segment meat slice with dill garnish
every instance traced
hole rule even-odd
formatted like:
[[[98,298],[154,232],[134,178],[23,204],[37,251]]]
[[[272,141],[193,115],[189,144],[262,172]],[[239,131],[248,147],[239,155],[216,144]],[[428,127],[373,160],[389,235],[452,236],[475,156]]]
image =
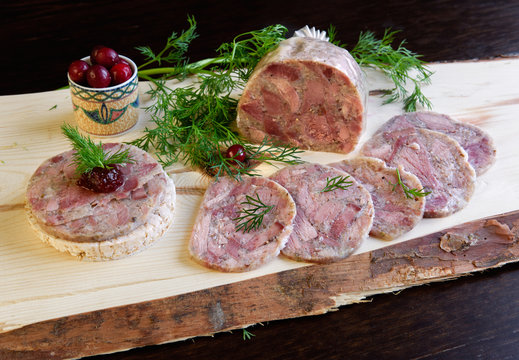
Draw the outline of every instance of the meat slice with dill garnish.
[[[389,132],[395,130],[400,130],[406,128],[423,128],[443,133],[451,137],[458,142],[468,155],[468,162],[472,165],[478,176],[486,172],[495,161],[496,151],[491,137],[480,128],[473,125],[458,121],[447,115],[433,112],[413,112],[395,116],[385,123],[377,132]]]
[[[422,219],[426,200],[424,196],[418,196],[408,195],[398,183],[398,175],[408,189],[422,189],[421,183],[416,176],[402,169],[397,173],[397,169],[389,167],[382,160],[369,157],[356,157],[356,158],[344,160],[340,162],[329,164],[331,166],[347,172],[365,187],[371,195],[375,211],[374,215],[373,226],[370,232],[372,236],[386,240],[391,240],[411,230]]]
[[[449,136],[442,133],[425,129],[408,128],[398,130],[378,132],[365,143],[360,150],[361,155],[374,157],[384,160],[389,166],[402,168],[418,177],[425,191],[432,192],[426,198],[424,217],[444,217],[460,210],[466,206],[474,192],[476,176],[474,169],[467,161],[467,154],[459,144]]]
[[[278,255],[292,230],[292,224],[296,212],[295,205],[289,193],[282,187],[273,181],[262,177],[252,177],[244,176],[240,182],[229,177],[220,177],[209,186],[205,194],[194,225],[189,243],[189,252],[196,261],[209,268],[227,272],[238,272],[252,270],[268,262]],[[254,206],[258,204],[262,205],[256,213]],[[257,220],[254,224],[248,220]],[[252,214],[251,218],[246,216]]]
[[[368,235],[372,225],[374,211],[371,197],[368,191],[346,172],[328,166],[317,164],[303,164],[283,168],[270,177],[287,189],[296,203],[297,213],[294,223],[294,229],[285,247],[282,251],[283,255],[295,260],[319,263],[326,263],[335,261],[345,258],[354,252]]]
[[[74,158],[75,150],[64,152],[44,161],[30,178],[26,193],[28,221],[41,239],[61,251],[83,259],[99,261],[118,259],[142,250],[151,245],[165,233],[173,220],[176,194],[174,183],[151,155],[134,146],[118,143],[108,143],[101,146],[108,155],[127,150],[133,161],[116,165],[122,176],[123,182],[116,190],[108,192],[96,192],[78,185],[78,179],[81,175],[76,172],[77,167]]]

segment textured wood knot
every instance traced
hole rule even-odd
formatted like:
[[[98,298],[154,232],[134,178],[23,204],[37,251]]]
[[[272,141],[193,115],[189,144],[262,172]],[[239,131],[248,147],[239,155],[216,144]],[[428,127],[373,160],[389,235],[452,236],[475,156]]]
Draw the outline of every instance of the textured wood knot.
[[[479,239],[476,234],[459,234],[447,232],[440,239],[440,243],[439,245],[441,249],[447,252],[451,252],[463,250],[469,247],[478,243]]]
[[[455,273],[453,269],[445,267],[440,266],[436,266],[428,268],[415,267],[410,265],[411,266],[406,266],[396,269],[396,273],[399,274],[400,279],[405,282],[409,281],[413,282],[419,280],[434,278],[439,278],[451,275]]]
[[[225,315],[220,302],[219,300],[218,302],[209,307],[209,320],[213,327],[215,331],[222,330],[225,324]]]
[[[501,244],[507,244],[512,242],[514,238],[514,235],[507,224],[502,223],[494,219],[486,220],[482,225],[473,229],[469,228],[465,231],[461,230],[446,232],[440,239],[440,248],[447,252],[459,252],[467,250],[468,248],[483,245],[488,242],[493,242]]]

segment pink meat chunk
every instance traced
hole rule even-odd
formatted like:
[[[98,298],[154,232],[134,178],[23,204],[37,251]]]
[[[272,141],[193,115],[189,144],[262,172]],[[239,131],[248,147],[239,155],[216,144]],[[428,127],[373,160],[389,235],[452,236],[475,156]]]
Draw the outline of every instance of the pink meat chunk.
[[[366,95],[363,75],[358,65],[347,51],[325,41],[306,38],[290,38],[280,43],[279,47],[264,58],[257,66],[250,78],[239,101],[237,122],[240,133],[253,142],[259,143],[266,137],[281,143],[311,150],[349,153],[354,149],[364,128]]]
[[[431,192],[426,198],[424,217],[442,217],[447,216],[464,208],[474,192],[476,175],[474,170],[467,160],[467,154],[456,141],[447,135],[431,130],[410,128],[385,132],[379,132],[367,141],[360,150],[361,155],[379,158],[386,162],[389,167],[400,167],[418,177],[424,189]]]
[[[374,208],[369,192],[352,177],[345,172],[328,166],[317,164],[303,164],[283,168],[270,177],[287,189],[296,203],[297,213],[294,225],[294,230],[282,251],[283,255],[295,260],[319,263],[326,263],[335,261],[345,258],[355,251],[367,236],[372,226]],[[327,182],[335,177],[349,177],[346,181],[351,181],[352,185],[344,189],[337,188],[331,191],[324,192]]]
[[[468,161],[474,168],[478,176],[487,171],[495,161],[496,151],[491,137],[481,129],[473,125],[457,121],[447,115],[431,112],[414,112],[400,115],[393,117],[380,128],[377,132],[389,132],[395,130],[401,130],[407,128],[422,128],[440,132],[445,134],[451,137],[458,142],[468,155]]]
[[[423,217],[425,202],[425,197],[407,197],[400,185],[396,186],[392,185],[398,183],[396,168],[387,167],[383,160],[367,157],[357,157],[328,165],[347,172],[366,188],[371,195],[374,207],[374,221],[369,235],[386,240],[392,240],[414,228]],[[416,176],[400,168],[399,172],[402,182],[410,189],[422,189],[421,183]]]
[[[151,155],[134,146],[115,143],[103,144],[103,147],[110,152],[115,152],[120,149],[129,148],[129,153],[134,162],[121,166],[124,178],[124,184],[114,192],[106,193],[96,193],[77,185],[78,176],[75,172],[75,166],[73,162],[73,150],[58,155],[42,163],[30,179],[26,194],[28,207],[42,229],[50,234],[63,239],[80,242],[105,240],[126,234],[145,223],[150,212],[157,208],[163,199],[163,194],[167,184],[167,178],[161,167]]]
[[[278,255],[292,229],[292,225],[295,214],[295,205],[291,197],[285,189],[269,179],[258,177],[243,177],[242,182],[226,177],[220,177],[217,181],[213,182],[206,191],[201,207],[196,218],[189,243],[189,251],[193,258],[206,267],[227,272],[238,272],[252,270],[270,261]],[[243,230],[236,230],[240,221],[236,220],[243,210],[252,208],[246,203],[246,196],[259,197],[266,206],[274,206],[269,212],[265,214],[259,228],[247,232]]]

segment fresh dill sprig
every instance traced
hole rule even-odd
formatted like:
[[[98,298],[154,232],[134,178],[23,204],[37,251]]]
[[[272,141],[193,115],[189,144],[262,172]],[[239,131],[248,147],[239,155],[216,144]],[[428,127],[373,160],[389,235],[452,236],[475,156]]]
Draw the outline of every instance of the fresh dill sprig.
[[[326,186],[319,192],[327,192],[332,191],[336,189],[340,189],[344,190],[353,185],[353,181],[348,181],[347,179],[351,176],[345,175],[347,176],[339,176],[341,175],[331,178],[326,178],[327,183]]]
[[[276,145],[266,136],[259,145],[254,145],[241,142],[241,138],[235,140],[244,147],[247,158],[247,162],[245,163],[231,159],[225,157],[221,151],[218,151],[212,155],[217,159],[210,159],[211,162],[215,164],[208,169],[216,176],[227,175],[239,179],[244,175],[253,176],[257,175],[254,169],[249,166],[252,162],[262,162],[274,166],[278,163],[283,163],[287,165],[295,165],[303,162],[298,155],[304,152],[296,147],[285,147]]]
[[[193,16],[188,16],[189,28],[179,35],[174,31],[168,38],[166,44],[162,50],[156,54],[147,46],[139,46],[135,48],[144,55],[146,61],[138,67],[140,76],[147,79],[154,75],[168,73],[166,74],[182,75],[178,77],[184,77],[186,73],[187,60],[185,55],[191,42],[198,37],[196,30],[196,22]],[[146,71],[141,69],[149,66],[155,63],[157,63],[160,67],[163,63],[172,64],[174,67],[162,68],[156,68]]]
[[[386,29],[382,38],[377,40],[373,32],[362,32],[357,43],[350,53],[359,64],[360,66],[377,68],[393,81],[395,86],[391,91],[384,103],[390,103],[399,100],[404,101],[404,107],[405,111],[416,111],[417,102],[427,108],[431,109],[431,103],[420,90],[420,86],[429,84],[432,73],[420,58],[420,56],[404,47],[405,40],[400,43],[395,49],[392,44],[398,31],[391,31],[391,29]],[[409,80],[414,86],[414,90],[410,95],[405,86]],[[416,75],[412,74],[416,71]]]
[[[296,147],[285,147],[276,145],[266,136],[259,145],[253,145],[245,144],[245,148],[248,155],[251,160],[255,160],[265,162],[269,164],[273,162],[281,162],[290,165],[299,164],[303,162],[298,155],[304,152]]]
[[[232,159],[226,159],[221,153],[222,146],[237,144],[245,146],[244,141],[235,131],[231,130],[231,124],[236,118],[237,100],[233,93],[243,88],[253,69],[262,57],[284,39],[287,29],[279,24],[238,35],[231,42],[222,44],[217,50],[217,57],[188,64],[184,46],[175,54],[173,68],[144,69],[138,73],[145,76],[156,85],[149,93],[154,101],[147,110],[156,126],[152,128],[146,128],[142,137],[135,140],[131,143],[146,150],[154,148],[160,162],[165,166],[181,161],[195,168],[207,169],[212,168],[217,175],[228,175],[239,179],[242,174],[249,174],[253,170],[244,165],[236,166]],[[297,154],[296,150],[288,149],[270,144],[265,152],[279,154],[272,161],[291,161],[290,157]],[[195,74],[197,80],[195,84],[184,87],[170,88],[163,77],[180,79],[187,74]],[[187,34],[182,44],[187,43],[196,37],[196,21],[189,17],[190,28],[181,34]],[[162,55],[166,50],[153,54],[149,48],[140,48],[150,60],[157,59],[166,62]],[[261,158],[262,152],[247,151],[258,161],[270,161]],[[168,40],[167,49],[175,47],[177,39],[173,34]]]
[[[254,335],[254,334],[245,329],[241,329],[243,330],[243,340],[249,340],[256,335]]]
[[[400,173],[398,168],[396,168],[397,183],[393,184],[388,180],[389,183],[392,187],[392,191],[396,191],[397,186],[401,186],[401,187],[407,199],[415,199],[419,197],[424,197],[432,193],[432,191],[425,191],[425,188],[419,189],[414,188],[410,189],[407,185],[405,185],[401,179]]]
[[[247,233],[253,230],[257,230],[262,223],[264,216],[272,210],[276,205],[268,205],[264,204],[257,193],[254,193],[256,197],[252,197],[246,194],[246,201],[242,202],[241,205],[250,206],[249,208],[241,208],[240,215],[232,220],[236,222],[236,231],[241,231]]]
[[[276,47],[278,43],[286,38],[287,28],[281,25],[277,24],[266,27],[262,29],[248,32],[239,35],[234,38],[232,42],[222,44],[217,50],[219,54],[220,64],[225,64],[225,70],[230,77],[233,71],[237,73],[241,81],[236,84],[238,88],[243,87],[250,76],[254,68],[257,64],[265,55]]]
[[[101,141],[98,145],[88,136],[84,136],[74,127],[68,124],[63,124],[61,127],[62,132],[70,141],[75,151],[73,157],[73,162],[76,166],[76,173],[79,175],[89,172],[96,167],[106,168],[111,169],[110,165],[128,163],[132,163],[133,161],[129,154],[129,149],[122,150],[109,154],[104,151]]]
[[[188,75],[205,75],[212,77],[214,70],[224,71],[228,76],[233,72],[237,73],[241,87],[247,81],[253,69],[262,57],[276,46],[280,41],[285,39],[287,28],[279,24],[266,27],[262,29],[243,33],[235,37],[231,42],[221,44],[216,51],[219,56],[189,63],[186,53],[191,42],[199,36],[196,32],[197,21],[192,16],[188,16],[189,28],[179,35],[175,32],[169,37],[164,48],[156,54],[147,46],[136,47],[145,57],[147,61],[138,67],[138,75],[146,80],[169,79],[175,78],[181,80]],[[168,67],[146,68],[155,63],[160,64],[164,63],[172,65]],[[229,82],[234,85],[236,79]]]
[[[237,97],[243,89],[253,70],[262,57],[276,47],[278,43],[286,38],[287,28],[281,25],[274,25],[241,34],[217,48],[215,57],[190,63],[187,55],[190,43],[198,37],[196,30],[197,24],[194,17],[188,16],[188,28],[180,33],[172,33],[163,49],[156,53],[150,48],[143,46],[137,48],[147,59],[139,68],[139,77],[152,82],[154,86],[149,92],[154,103],[147,109],[155,126],[144,129],[144,135],[131,143],[146,150],[154,149],[161,165],[167,166],[180,161],[195,168],[208,169],[217,176],[227,175],[240,179],[242,175],[254,174],[249,162],[242,163],[226,158],[221,151],[224,146],[239,144],[245,147],[251,160],[266,162],[280,161],[289,164],[300,162],[297,149],[270,143],[253,148],[233,130],[232,124],[236,118]],[[406,110],[413,111],[418,103],[430,108],[430,103],[421,91],[420,85],[428,83],[431,73],[417,55],[404,48],[404,41],[396,50],[391,46],[395,33],[387,30],[382,40],[376,40],[372,32],[362,33],[357,44],[351,52],[361,66],[378,68],[393,80],[395,88],[389,91],[386,103],[403,99]],[[184,80],[188,75],[194,75],[192,84],[182,87],[170,87],[166,81],[170,79]],[[337,40],[335,28],[329,30],[330,42],[343,47]],[[409,95],[405,87],[407,81],[414,82],[414,91]],[[418,76],[411,75],[417,69]]]
[[[378,69],[384,73],[393,82],[395,87],[387,91],[383,96],[387,96],[384,104],[395,102],[400,100],[403,101],[405,111],[409,112],[416,111],[417,104],[421,104],[424,108],[432,109],[432,105],[429,99],[425,96],[421,90],[421,85],[429,85],[432,72],[420,58],[417,54],[405,48],[405,40],[400,43],[395,49],[392,45],[398,32],[390,29],[386,29],[382,39],[377,39],[373,32],[361,32],[357,43],[349,52],[361,67],[370,67]],[[335,27],[330,26],[328,30],[330,42],[338,46],[345,47],[340,41],[336,40],[336,32]],[[407,82],[412,84],[413,90],[410,94],[406,87]]]
[[[337,39],[337,32],[336,27],[332,24],[330,24],[328,29],[327,30],[327,34],[329,39],[328,41],[333,44],[339,47],[346,48],[346,45],[341,42],[341,41]]]

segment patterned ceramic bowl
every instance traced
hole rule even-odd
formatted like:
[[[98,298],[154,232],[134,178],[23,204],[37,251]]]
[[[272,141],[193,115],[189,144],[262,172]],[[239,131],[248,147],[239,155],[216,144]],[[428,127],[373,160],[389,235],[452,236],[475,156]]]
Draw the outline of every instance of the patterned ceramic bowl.
[[[75,116],[79,128],[90,134],[97,135],[107,136],[120,134],[130,129],[137,123],[139,116],[139,101],[137,68],[135,64],[131,59],[120,55],[120,57],[128,62],[132,68],[133,74],[131,78],[122,84],[104,88],[93,88],[79,85],[71,80],[67,73],[68,81],[70,86],[72,103]],[[82,59],[90,64],[89,56]]]

